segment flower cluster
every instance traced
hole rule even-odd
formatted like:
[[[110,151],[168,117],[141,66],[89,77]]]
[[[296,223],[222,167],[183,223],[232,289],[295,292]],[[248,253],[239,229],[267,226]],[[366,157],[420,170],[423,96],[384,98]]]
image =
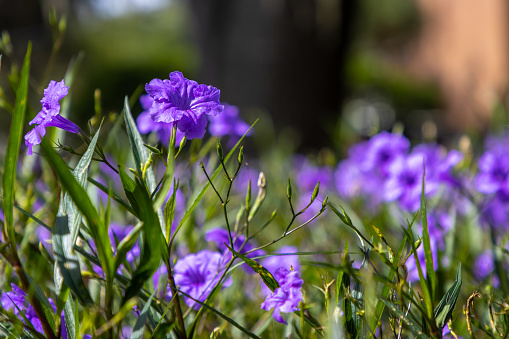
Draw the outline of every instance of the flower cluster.
[[[434,144],[425,144],[417,146],[410,153],[410,143],[406,138],[400,135],[382,132],[369,140],[354,146],[349,153],[349,158],[339,164],[335,175],[337,190],[343,197],[348,198],[363,197],[375,210],[382,201],[388,202],[396,201],[401,208],[410,212],[415,212],[419,208],[423,177],[425,173],[426,190],[425,192],[428,197],[435,195],[441,185],[456,186],[457,182],[451,173],[452,168],[462,159],[462,155],[457,151],[446,152],[442,147]]]
[[[52,80],[44,91],[44,96],[41,101],[42,105],[42,109],[33,120],[29,123],[30,125],[37,124],[37,126],[25,135],[25,144],[27,148],[27,154],[32,156],[32,147],[41,143],[42,139],[46,132],[46,127],[54,126],[73,133],[79,133],[80,131],[79,127],[59,114],[61,109],[59,101],[68,94],[69,87],[65,85],[64,80],[57,82]]]

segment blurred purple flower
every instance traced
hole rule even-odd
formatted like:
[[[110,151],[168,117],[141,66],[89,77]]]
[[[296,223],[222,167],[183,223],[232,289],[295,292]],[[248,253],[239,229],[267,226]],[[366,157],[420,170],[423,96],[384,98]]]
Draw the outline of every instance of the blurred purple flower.
[[[226,136],[230,136],[229,144],[236,143],[244,134],[249,129],[250,125],[245,122],[240,118],[239,113],[239,109],[233,105],[225,104],[223,112],[216,118],[212,118],[209,116],[210,123],[209,128],[209,133],[214,136],[220,136],[218,137]],[[253,131],[251,131],[246,135],[251,135]]]
[[[459,187],[460,185],[459,181],[451,175],[451,169],[463,159],[463,155],[461,152],[454,150],[447,152],[444,147],[434,144],[423,144],[413,147],[412,154],[422,155],[424,160],[427,177],[428,177],[432,180],[438,181],[449,184],[455,187]]]
[[[57,82],[52,80],[44,91],[44,96],[41,101],[42,105],[42,110],[37,115],[28,125],[39,124],[37,126],[25,135],[25,144],[27,148],[27,155],[33,155],[32,148],[33,146],[41,143],[42,139],[46,132],[45,128],[52,126],[57,127],[72,133],[79,133],[80,131],[79,127],[72,122],[59,115],[60,111],[60,106],[59,101],[68,94],[69,87],[64,85],[64,80]]]
[[[486,250],[480,254],[475,260],[473,270],[475,276],[477,280],[482,280],[489,276],[493,271],[495,267],[494,261],[493,254],[492,250]]]
[[[388,168],[395,159],[407,153],[410,147],[410,142],[404,136],[383,131],[376,135],[369,140],[366,147],[361,164],[360,164],[363,171],[380,171],[383,175],[387,174]]]
[[[218,252],[214,252],[207,250],[203,250],[197,253],[190,254],[178,260],[174,267],[174,276],[175,282],[178,288],[195,299],[204,302],[216,285],[218,284],[224,269],[225,269],[223,255]],[[186,304],[196,310],[200,309],[200,305],[188,297],[184,297]],[[222,287],[227,287],[231,285],[231,278],[223,282]]]
[[[509,192],[505,190],[500,190],[494,196],[489,199],[485,201],[481,208],[481,218],[480,216],[481,225],[487,227],[493,227],[499,233],[505,233],[509,228]]]
[[[424,159],[422,155],[417,153],[406,156],[401,156],[392,162],[388,169],[388,178],[385,183],[384,192],[384,197],[386,201],[391,201],[398,200],[401,207],[409,211],[414,212],[419,208],[422,189],[423,171],[423,165]],[[438,183],[428,175],[428,170],[426,170],[426,178],[425,195],[433,194],[438,189]]]
[[[277,269],[274,276],[280,286],[271,294],[267,296],[265,300],[261,305],[261,309],[269,311],[274,307],[273,318],[278,322],[287,324],[279,312],[287,313],[299,310],[299,304],[303,298],[301,289],[304,281],[299,277],[299,273],[296,271],[291,271],[283,267],[282,268]]]
[[[478,162],[479,172],[475,179],[475,184],[478,191],[485,194],[495,193],[499,191],[504,191],[509,192],[509,156],[506,152],[501,154],[488,151],[482,155]]]
[[[379,170],[364,170],[362,164],[365,155],[369,146],[368,142],[361,142],[351,147],[348,153],[350,157],[340,162],[334,174],[334,178],[337,191],[342,198],[351,200],[355,198],[360,198],[364,200],[367,208],[371,211],[375,211],[383,200],[383,191],[379,188],[383,186],[384,176]]]
[[[153,101],[148,111],[148,113],[153,123],[163,123],[168,125],[172,124],[176,124],[179,130],[185,134],[188,139],[198,138],[202,138],[206,131],[207,119],[207,115],[219,115],[223,110],[224,106],[220,104],[219,100],[220,96],[220,91],[216,88],[212,86],[203,85],[191,80],[186,79],[181,72],[172,72],[169,76],[169,80],[153,79],[150,83],[146,84],[145,88],[148,94]],[[147,117],[142,117],[141,121],[143,125],[141,129],[147,130]],[[151,128],[157,130],[161,129],[161,125]],[[144,99],[146,104],[148,105],[148,99]]]

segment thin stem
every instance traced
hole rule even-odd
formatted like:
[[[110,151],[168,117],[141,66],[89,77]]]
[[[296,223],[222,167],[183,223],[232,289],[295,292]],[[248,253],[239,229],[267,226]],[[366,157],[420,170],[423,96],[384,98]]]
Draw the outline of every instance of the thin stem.
[[[169,262],[167,263],[168,281],[173,292],[174,294],[175,292],[175,297],[173,298],[173,302],[175,306],[175,311],[180,330],[178,334],[178,337],[182,339],[187,339],[187,337],[183,315],[180,303],[180,297],[178,293],[176,292],[177,290],[174,278],[172,269],[170,264]]]

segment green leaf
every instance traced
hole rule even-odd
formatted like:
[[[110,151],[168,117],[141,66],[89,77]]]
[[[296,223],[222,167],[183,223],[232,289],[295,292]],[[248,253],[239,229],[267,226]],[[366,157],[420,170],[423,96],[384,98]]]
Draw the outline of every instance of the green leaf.
[[[5,232],[8,238],[6,241],[10,243],[12,251],[17,251],[16,244],[14,226],[14,194],[16,179],[16,173],[19,154],[19,150],[22,139],[22,135],[27,105],[28,87],[30,66],[31,48],[31,43],[29,41],[21,73],[21,77],[17,91],[14,109],[11,122],[7,147],[4,164],[3,181],[3,210],[5,218]]]
[[[136,178],[136,186],[134,194],[140,207],[140,219],[143,223],[143,251],[140,260],[140,262],[135,271],[129,286],[126,291],[122,303],[123,304],[129,299],[137,295],[145,281],[149,279],[154,274],[158,267],[161,259],[164,254],[163,247],[166,243],[163,236],[158,216],[154,209],[152,200],[145,184],[138,178]]]
[[[119,175],[127,198],[136,216],[139,218],[140,210],[140,208],[134,193],[136,188],[136,184],[135,183],[123,169],[119,166]]]
[[[461,266],[461,262],[458,266],[456,277],[456,280],[453,284],[449,289],[435,309],[434,313],[436,320],[437,328],[441,331],[452,315],[453,310],[459,294],[462,283]]]
[[[91,141],[86,151],[83,155],[73,171],[74,176],[82,187],[86,188],[88,173],[88,169],[92,159],[99,136],[100,127]],[[72,244],[70,244],[69,249],[73,247],[76,242],[78,236],[82,218],[81,214],[67,192],[64,196],[64,205],[65,209],[59,209],[59,214],[63,212],[69,216],[69,229],[72,235]],[[60,203],[60,207],[62,207],[62,200]]]
[[[102,223],[98,213],[91,201],[86,191],[78,182],[68,168],[64,161],[50,145],[48,141],[43,139],[41,143],[41,149],[51,167],[62,185],[86,220],[92,236],[96,244],[102,267],[108,281],[112,282],[113,274],[113,254],[110,243],[108,234],[106,229]]]
[[[138,339],[143,337],[145,323],[147,318],[151,303],[152,300],[155,294],[158,289],[156,288],[150,296],[146,303],[145,304],[140,315],[139,315],[134,327],[131,332],[130,339]]]
[[[54,226],[52,231],[53,251],[56,259],[54,273],[54,277],[57,291],[60,291],[62,287],[62,279],[67,286],[71,289],[78,298],[82,304],[92,305],[93,301],[82,278],[81,273],[79,258],[74,251],[74,246],[77,240],[82,220],[82,215],[75,204],[67,191],[61,195],[59,208]],[[88,173],[88,169],[93,156],[99,135],[100,128],[91,141],[86,151],[81,158],[72,173],[81,187],[85,188],[87,181]]]
[[[404,323],[412,332],[417,338],[427,339],[429,337],[421,331],[421,329],[413,320],[409,318],[400,310],[398,306],[390,301],[385,299],[381,299],[384,303],[394,315]]]
[[[425,167],[423,164],[423,177],[422,182],[421,203],[421,207],[422,227],[424,252],[425,256],[426,272],[429,282],[430,296],[432,301],[434,300],[436,283],[435,270],[433,262],[433,258],[431,250],[429,230],[427,220],[426,208],[425,185]]]
[[[137,128],[136,123],[133,119],[129,104],[128,98],[126,95],[124,103],[124,118],[128,136],[136,165],[136,169],[140,175],[143,173],[143,166],[149,159],[149,153],[144,144],[144,142]],[[148,167],[145,172],[146,183],[151,196],[157,186],[154,174],[152,168]],[[164,225],[162,212],[158,209],[157,213],[159,220],[159,224],[161,227]]]
[[[65,302],[64,311],[65,324],[67,333],[69,339],[73,339],[77,338],[79,327],[79,320],[77,310],[77,306],[75,309],[75,304],[73,301],[72,296],[69,296]]]
[[[114,266],[114,270],[117,271],[121,263],[125,260],[127,253],[132,249],[135,244],[139,234],[143,228],[143,224],[139,223],[130,231],[128,235],[124,237],[117,247],[117,252],[115,258]]]
[[[240,258],[248,265],[257,273],[258,273],[267,287],[273,292],[279,287],[279,284],[268,270],[256,262],[256,261],[249,258],[242,254],[237,252],[231,248],[226,244],[224,245],[236,256]]]
[[[82,279],[79,258],[74,251],[74,246],[69,228],[70,223],[68,215],[57,215],[55,223],[52,232],[53,250],[56,261],[55,264],[55,282],[58,292],[62,287],[62,282],[59,277],[62,277],[64,282],[74,293],[78,298],[82,304],[88,305],[92,305],[93,303],[92,299]]]

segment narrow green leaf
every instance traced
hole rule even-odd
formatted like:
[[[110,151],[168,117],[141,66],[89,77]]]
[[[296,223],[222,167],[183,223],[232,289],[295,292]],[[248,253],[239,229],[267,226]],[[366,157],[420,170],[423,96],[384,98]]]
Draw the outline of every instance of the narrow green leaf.
[[[65,302],[64,311],[65,324],[67,333],[69,339],[76,339],[78,334],[79,326],[79,320],[77,312],[75,312],[75,305],[73,301],[72,296],[69,296]]]
[[[165,243],[158,216],[154,209],[152,200],[145,184],[138,178],[136,178],[136,188],[134,194],[140,207],[140,219],[143,223],[142,233],[143,235],[143,250],[139,264],[133,274],[133,277],[123,299],[122,305],[129,299],[137,295],[145,281],[149,279],[154,274],[158,267],[161,259],[164,254],[163,247]]]
[[[426,315],[430,321],[433,317],[433,305],[428,285],[424,276],[422,270],[416,247],[413,236],[411,230],[403,229],[409,240],[411,247],[418,273],[424,300],[426,307]]]
[[[173,177],[175,164],[175,151],[176,135],[177,127],[173,126],[171,130],[171,134],[168,147],[168,153],[165,172],[162,180],[162,184],[159,190],[155,196],[154,208],[159,211],[161,207],[164,203],[173,181]],[[163,230],[165,239],[169,240],[169,234]],[[164,226],[162,223],[161,225],[163,228]]]
[[[390,301],[385,299],[381,299],[384,303],[395,316],[399,319],[411,330],[414,335],[418,338],[426,339],[429,338],[427,335],[422,332],[420,326],[416,324],[413,320],[409,318],[400,310],[398,306]]]
[[[63,278],[63,282],[71,289],[78,298],[82,304],[88,305],[92,305],[93,302],[88,290],[83,281],[81,274],[79,259],[74,250],[74,246],[69,228],[70,221],[68,215],[57,215],[55,223],[52,232],[53,250],[56,261],[55,264],[55,282],[58,291],[62,288],[60,276]]]
[[[102,223],[98,213],[91,201],[86,191],[78,182],[74,177],[63,160],[51,146],[47,140],[43,139],[41,143],[41,149],[46,158],[62,185],[78,208],[86,220],[92,236],[96,244],[102,267],[108,281],[113,277],[113,254],[110,243],[108,234],[106,229]]]
[[[17,90],[14,111],[10,128],[6,154],[5,156],[3,178],[3,210],[5,218],[5,233],[9,239],[5,240],[11,244],[12,251],[16,251],[16,244],[14,226],[14,195],[16,179],[16,173],[20,146],[22,139],[22,135],[27,105],[28,87],[30,66],[31,48],[33,47],[29,41],[21,73],[21,78]]]
[[[433,260],[433,256],[431,250],[429,230],[427,220],[426,206],[425,187],[425,167],[423,164],[423,177],[422,181],[421,204],[421,210],[423,243],[424,249],[426,269],[426,273],[429,280],[429,284],[430,294],[431,300],[434,300],[436,284],[435,271]]]
[[[144,165],[149,159],[149,153],[144,144],[144,142],[138,130],[130,109],[128,97],[126,95],[124,103],[124,118],[129,139],[135,162],[138,173],[142,174]],[[146,184],[151,195],[156,188],[157,185],[153,171],[151,167],[148,167],[145,172]],[[160,226],[164,225],[162,211],[158,209],[157,212]]]
[[[451,317],[454,308],[461,288],[462,283],[461,266],[461,262],[458,266],[456,277],[456,280],[453,284],[449,289],[435,309],[434,312],[437,326],[440,332]]]
[[[273,292],[279,287],[279,284],[268,270],[256,262],[256,261],[249,258],[242,254],[237,252],[231,248],[226,244],[224,245],[236,256],[240,258],[248,265],[257,273],[258,273],[267,287]]]
[[[73,171],[74,176],[82,187],[86,188],[88,173],[88,169],[92,159],[99,136],[100,127],[91,141],[86,151],[83,155]],[[76,206],[72,201],[68,193],[65,193],[64,198],[64,208],[66,209],[59,210],[59,214],[65,211],[69,218],[69,229],[71,232],[72,238],[72,244],[69,245],[69,251],[73,247],[76,242],[79,232],[82,219],[82,216]],[[59,205],[62,207],[62,200]]]
[[[121,263],[125,260],[127,253],[132,249],[135,244],[139,234],[143,227],[143,223],[139,223],[130,231],[128,235],[124,237],[117,247],[117,252],[115,258],[114,266],[114,270],[117,271]]]
[[[131,206],[133,211],[135,212],[137,217],[139,217],[140,212],[140,208],[134,193],[136,188],[136,184],[135,183],[123,169],[119,166],[119,175],[127,198]]]
[[[82,304],[92,305],[93,301],[83,280],[81,273],[79,258],[74,251],[74,246],[77,240],[82,220],[82,215],[67,192],[61,194],[61,196],[59,208],[54,226],[52,230],[53,251],[56,259],[54,273],[54,278],[57,291],[62,290],[62,280],[74,293],[78,298]],[[72,173],[81,187],[85,188],[87,181],[88,173],[88,169],[93,156],[99,135],[100,128],[91,141],[86,151],[81,158]]]
[[[138,339],[143,337],[145,323],[147,318],[151,303],[152,300],[155,294],[158,289],[156,288],[150,296],[146,303],[145,304],[136,322],[134,327],[131,332],[130,339]]]

